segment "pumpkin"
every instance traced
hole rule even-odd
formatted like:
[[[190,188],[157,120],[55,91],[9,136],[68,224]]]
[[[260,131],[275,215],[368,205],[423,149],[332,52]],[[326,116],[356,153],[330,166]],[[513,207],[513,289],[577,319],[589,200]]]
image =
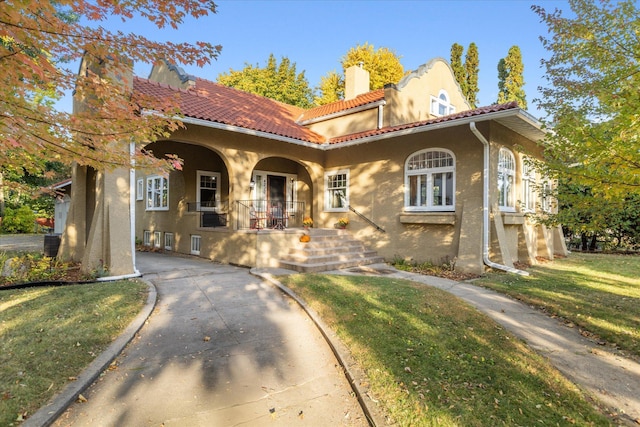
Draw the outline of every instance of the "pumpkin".
[[[304,243],[309,242],[311,240],[309,235],[305,234],[301,236],[299,240]]]

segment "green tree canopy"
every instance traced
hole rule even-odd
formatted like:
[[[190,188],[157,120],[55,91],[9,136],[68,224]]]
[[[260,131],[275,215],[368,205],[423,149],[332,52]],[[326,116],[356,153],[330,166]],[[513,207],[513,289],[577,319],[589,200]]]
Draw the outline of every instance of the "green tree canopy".
[[[404,75],[404,68],[400,62],[399,56],[390,49],[383,47],[377,49],[369,43],[364,44],[351,48],[341,60],[342,70],[342,74],[332,71],[322,78],[319,88],[320,95],[315,98],[316,104],[321,105],[341,99],[344,95],[344,72],[349,67],[363,63],[363,68],[370,73],[370,90],[382,89],[386,83],[397,83]]]
[[[507,56],[499,61],[498,68],[498,86],[499,90],[497,103],[501,104],[513,101],[516,101],[521,108],[526,109],[527,107],[526,95],[524,89],[524,78],[523,74],[524,70],[520,48],[514,45],[509,50]]]
[[[547,85],[541,88],[541,98],[537,104],[549,115],[544,120],[554,131],[548,135],[545,148],[546,159],[550,173],[566,177],[590,188],[595,197],[621,199],[632,193],[640,193],[640,70],[640,15],[635,2],[629,0],[620,2],[585,0],[569,0],[572,16],[567,18],[559,9],[550,13],[541,7],[532,7],[549,29],[549,37],[541,37],[542,43],[551,54],[550,58],[543,60]]]
[[[242,71],[231,70],[227,73],[221,73],[217,79],[220,84],[279,101],[291,105],[307,108],[312,105],[313,93],[303,71],[299,73],[296,70],[296,64],[291,62],[287,57],[283,57],[279,65],[274,55],[270,54],[265,67],[255,66],[246,63]]]

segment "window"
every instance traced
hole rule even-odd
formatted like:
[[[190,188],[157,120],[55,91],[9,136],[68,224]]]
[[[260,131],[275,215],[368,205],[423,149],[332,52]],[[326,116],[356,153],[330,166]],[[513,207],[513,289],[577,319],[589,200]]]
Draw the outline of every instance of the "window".
[[[164,238],[164,249],[169,251],[173,250],[173,233],[165,233]]]
[[[348,210],[349,200],[348,186],[349,178],[349,170],[340,170],[342,171],[329,172],[325,174],[325,211],[344,212]]]
[[[200,255],[201,245],[201,236],[197,235],[192,235],[191,238],[191,248],[190,253],[193,255]]]
[[[168,179],[160,176],[151,176],[147,178],[147,202],[146,206],[147,210],[168,210]]]
[[[161,243],[162,233],[159,231],[154,231],[153,235],[154,242],[153,240],[154,246],[155,248],[159,248],[161,247]]]
[[[136,193],[136,200],[140,201],[144,199],[144,180],[141,178],[137,180]]]
[[[536,173],[530,159],[523,157],[522,178],[522,188],[523,192],[522,197],[522,206],[524,211],[529,212],[535,212],[536,204]]]
[[[196,196],[198,205],[200,210],[216,210],[219,205],[219,192],[220,174],[218,173],[202,171],[197,171],[197,191]]]
[[[143,245],[146,246],[151,246],[151,231],[147,230],[144,230],[143,235]]]
[[[430,109],[432,114],[438,116],[442,116],[455,113],[455,107],[450,104],[448,95],[445,90],[441,90],[437,98],[431,95],[431,104]]]
[[[455,160],[452,152],[442,149],[430,149],[417,152],[410,156],[405,165],[405,209],[411,211],[453,211],[455,204]]]
[[[499,152],[498,167],[498,176],[499,206],[501,210],[508,211],[515,211],[514,195],[515,181],[515,158],[511,151],[505,148],[501,148]]]
[[[545,180],[542,185],[541,198],[541,208],[543,212],[547,213],[551,213],[552,209],[552,195],[553,191],[551,183],[547,180]]]

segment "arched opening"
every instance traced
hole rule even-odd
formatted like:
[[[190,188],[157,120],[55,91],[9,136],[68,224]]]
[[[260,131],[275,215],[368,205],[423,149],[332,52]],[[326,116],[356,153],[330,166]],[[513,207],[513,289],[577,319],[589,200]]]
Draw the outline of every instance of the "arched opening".
[[[308,172],[303,165],[293,160],[279,157],[270,157],[260,160],[254,167],[251,177],[251,199],[244,201],[238,201],[238,229],[248,228],[253,229],[280,229],[301,227],[304,216],[311,216],[312,198],[312,181]]]

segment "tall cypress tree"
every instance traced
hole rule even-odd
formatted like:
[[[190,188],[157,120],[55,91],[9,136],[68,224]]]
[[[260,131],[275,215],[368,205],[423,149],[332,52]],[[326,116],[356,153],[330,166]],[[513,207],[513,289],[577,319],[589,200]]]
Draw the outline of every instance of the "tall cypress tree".
[[[519,106],[524,109],[527,109],[526,95],[523,87],[525,83],[523,75],[524,67],[521,52],[519,47],[515,45],[509,49],[507,56],[499,61],[498,66],[498,88],[499,90],[497,102],[500,104],[513,101],[517,101]]]
[[[479,55],[477,46],[473,41],[468,48],[465,57],[464,67],[466,76],[466,89],[465,95],[473,108],[477,107],[477,95],[479,91],[478,83],[479,65]]]
[[[467,78],[466,74],[465,69],[462,62],[463,46],[459,45],[458,43],[454,43],[451,47],[450,56],[450,61],[454,76],[460,87],[463,93],[466,95]]]

